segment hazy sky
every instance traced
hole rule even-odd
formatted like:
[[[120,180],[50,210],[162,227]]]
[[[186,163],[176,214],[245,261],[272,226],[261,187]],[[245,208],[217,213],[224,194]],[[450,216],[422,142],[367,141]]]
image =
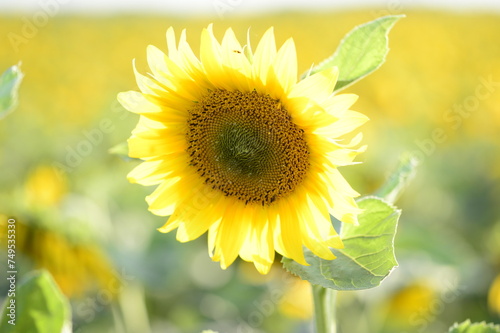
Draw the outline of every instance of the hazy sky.
[[[192,14],[204,14],[215,15],[222,11],[230,11],[235,14],[255,13],[272,10],[319,10],[341,8],[354,8],[362,6],[374,6],[392,11],[399,11],[414,7],[420,7],[443,8],[457,10],[483,10],[500,12],[500,0],[0,0],[0,11],[24,10],[35,11],[45,8],[59,12],[72,12],[77,11],[96,12],[154,12]]]

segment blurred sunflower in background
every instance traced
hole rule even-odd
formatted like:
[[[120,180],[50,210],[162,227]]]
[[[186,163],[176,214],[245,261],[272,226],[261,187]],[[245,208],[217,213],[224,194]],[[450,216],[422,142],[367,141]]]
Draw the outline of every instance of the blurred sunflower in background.
[[[488,294],[488,303],[490,310],[498,315],[500,315],[500,274],[498,274],[493,281],[490,287]]]
[[[170,217],[160,231],[167,232],[177,229],[177,239],[182,242],[191,241],[208,231],[209,250],[214,261],[220,261],[222,268],[226,268],[239,256],[246,261],[252,262],[260,273],[267,274],[274,260],[275,251],[306,266],[303,245],[320,257],[331,260],[335,258],[328,247],[343,248],[343,243],[331,223],[330,214],[342,222],[356,223],[359,210],[353,198],[358,195],[338,171],[337,167],[352,164],[355,157],[364,147],[356,149],[361,139],[360,133],[346,144],[339,138],[366,122],[368,117],[349,109],[358,97],[352,94],[332,95],[339,74],[336,68],[326,69],[297,81],[297,60],[293,39],[289,39],[277,51],[272,27],[267,30],[253,52],[249,42],[243,47],[229,28],[219,44],[210,25],[201,34],[200,59],[194,55],[183,31],[178,44],[172,27],[167,32],[168,55],[149,45],[147,54],[151,75],[143,76],[136,71],[136,79],[141,92],[131,91],[119,94],[119,100],[125,108],[140,115],[140,120],[129,141],[129,156],[142,159],[143,163],[129,174],[129,180],[143,185],[160,185],[146,200],[153,214]]]
[[[314,309],[313,300],[310,283],[295,277],[285,290],[285,292],[279,303],[279,309],[286,317],[304,320],[308,320],[312,317]]]
[[[408,284],[394,291],[392,295],[381,305],[380,309],[381,313],[386,312],[386,320],[385,324],[386,328],[389,332],[398,332],[410,330],[415,326],[416,319],[425,319],[431,321],[428,319],[436,315],[432,313],[431,303],[432,305],[439,295],[435,287],[428,281],[420,281],[416,280],[408,282]],[[381,315],[382,319],[385,316]]]
[[[119,283],[111,264],[104,254],[96,244],[84,243],[69,239],[59,232],[39,225],[41,221],[33,220],[28,221],[16,220],[17,249],[22,256],[28,259],[33,269],[47,269],[51,274],[63,293],[70,298],[81,297],[94,290]],[[7,228],[8,216],[2,216],[0,227],[3,233]]]
[[[68,186],[66,176],[55,168],[45,165],[40,165],[28,175],[22,191],[24,199],[21,203],[24,207],[22,215],[14,214],[16,222],[16,246],[17,252],[22,258],[18,261],[27,264],[20,269],[47,269],[51,274],[65,295],[72,298],[79,298],[94,290],[118,285],[119,281],[112,264],[95,240],[93,242],[91,234],[82,221],[77,221],[74,217],[67,219],[61,215],[61,205],[67,194]],[[0,226],[2,235],[6,235],[8,216],[1,213]]]

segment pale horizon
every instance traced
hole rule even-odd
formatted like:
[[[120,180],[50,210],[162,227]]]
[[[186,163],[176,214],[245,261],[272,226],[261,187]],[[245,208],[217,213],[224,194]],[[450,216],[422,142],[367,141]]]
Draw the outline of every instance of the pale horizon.
[[[166,13],[188,15],[216,15],[223,11],[229,11],[233,14],[254,14],[267,12],[286,11],[293,10],[297,11],[304,10],[310,11],[352,9],[367,7],[373,7],[385,9],[390,13],[416,8],[424,8],[442,10],[465,11],[490,11],[500,12],[500,0],[462,0],[458,1],[444,0],[346,0],[339,1],[325,0],[276,0],[272,2],[268,0],[196,0],[174,1],[142,0],[144,1],[129,0],[6,0],[0,2],[0,9],[2,13],[11,12],[34,12],[38,10],[53,11],[60,13],[73,13],[77,12],[90,13]]]

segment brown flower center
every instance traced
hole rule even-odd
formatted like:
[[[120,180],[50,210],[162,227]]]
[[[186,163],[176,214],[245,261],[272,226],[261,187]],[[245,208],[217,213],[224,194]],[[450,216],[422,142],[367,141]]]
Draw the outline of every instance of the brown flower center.
[[[189,110],[188,129],[187,133],[188,149],[192,164],[207,184],[229,196],[238,198],[246,203],[254,203],[269,204],[292,192],[303,181],[309,166],[309,153],[303,130],[293,123],[288,111],[276,99],[254,92],[243,93],[238,91],[215,90],[209,92]]]

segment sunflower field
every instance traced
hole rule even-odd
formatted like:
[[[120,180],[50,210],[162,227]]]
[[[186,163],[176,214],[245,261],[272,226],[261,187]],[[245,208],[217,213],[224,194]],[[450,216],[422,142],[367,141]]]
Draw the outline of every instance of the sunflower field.
[[[239,259],[224,271],[208,257],[206,234],[186,244],[176,241],[175,233],[158,233],[167,218],[151,214],[145,199],[155,188],[128,183],[127,174],[140,163],[119,153],[140,117],[126,110],[117,100],[118,93],[136,89],[132,58],[139,73],[149,73],[146,52],[148,44],[167,52],[165,33],[169,27],[187,31],[187,38],[195,54],[199,55],[200,31],[212,22],[214,33],[219,39],[230,26],[240,42],[249,38],[254,46],[269,27],[273,26],[278,46],[292,36],[297,50],[299,76],[332,54],[342,39],[353,27],[389,14],[406,14],[390,31],[388,59],[380,69],[344,91],[360,96],[352,108],[371,119],[361,127],[366,150],[355,159],[361,163],[339,169],[355,190],[364,195],[376,193],[405,154],[412,154],[418,163],[413,176],[395,204],[402,210],[394,245],[398,266],[378,288],[360,291],[340,291],[337,297],[338,333],[446,332],[454,323],[467,321],[500,324],[500,14],[414,10],[403,13],[374,8],[354,11],[324,12],[290,12],[241,17],[229,11],[220,16],[208,17],[50,14],[41,10],[31,13],[0,15],[0,73],[17,64],[24,75],[18,91],[18,105],[10,114],[0,115],[0,300],[5,303],[11,287],[9,271],[16,271],[17,285],[36,270],[46,270],[70,306],[71,332],[168,333],[220,332],[291,333],[312,332],[313,300],[309,283],[284,271],[278,257],[266,275],[259,274],[252,264]],[[9,224],[16,224],[15,268],[7,267],[9,256],[7,241]]]

